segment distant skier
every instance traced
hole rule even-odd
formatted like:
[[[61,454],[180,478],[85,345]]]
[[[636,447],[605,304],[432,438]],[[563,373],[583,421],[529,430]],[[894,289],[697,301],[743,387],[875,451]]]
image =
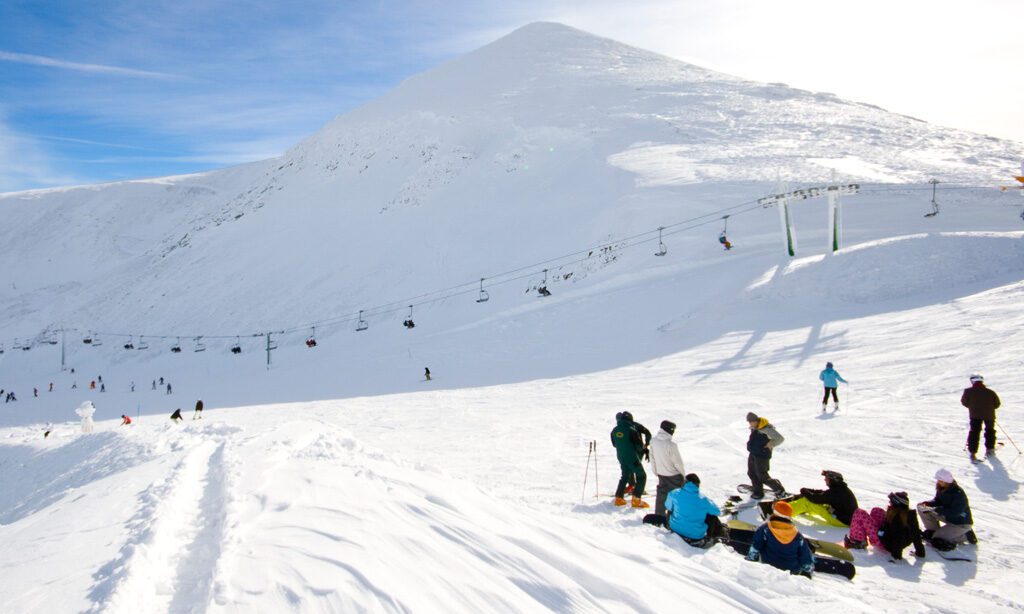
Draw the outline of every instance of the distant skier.
[[[838,382],[848,383],[833,367],[833,362],[827,362],[826,367],[820,374],[819,379],[824,383],[824,396],[822,402],[822,412],[826,411],[828,400],[830,393],[834,401],[834,411],[839,411],[839,402],[837,392]]]
[[[683,462],[677,443],[672,440],[677,425],[665,419],[660,425],[659,432],[652,439],[649,446],[649,454],[652,472],[658,479],[656,494],[655,513],[661,516],[666,516],[665,501],[670,492],[679,488],[683,488],[686,483],[686,474]]]
[[[791,573],[812,577],[814,561],[809,545],[792,522],[792,509],[789,503],[784,501],[775,501],[770,518],[756,530],[746,558],[751,561],[760,561]]]
[[[34,387],[33,389],[34,397],[37,398],[38,396],[38,389]]]
[[[100,392],[105,392],[105,384],[101,383],[100,386]]]
[[[91,380],[89,385],[89,389],[91,390],[95,390],[96,388],[96,382],[95,380]]]
[[[1001,401],[995,392],[985,386],[983,377],[978,374],[970,375],[971,387],[964,390],[961,399],[961,404],[969,409],[969,429],[967,444],[971,460],[976,462],[982,425],[985,427],[985,439],[986,455],[994,455],[996,444],[996,435],[995,431],[996,409],[1000,407]]]
[[[936,494],[932,500],[919,503],[917,507],[924,529],[923,536],[938,550],[946,551],[954,549],[957,544],[966,540],[971,543],[977,543],[977,538],[973,530],[973,519],[967,495],[955,480],[951,472],[944,468],[937,471],[935,475],[936,485]]]
[[[131,381],[130,386],[130,392],[134,392],[135,390],[135,382],[133,381]]]
[[[47,423],[45,427],[44,428],[44,439],[48,438],[49,434],[53,431],[53,427],[54,428],[52,423]]]
[[[751,481],[752,490],[750,496],[754,499],[764,499],[764,485],[770,486],[777,498],[785,496],[785,490],[781,482],[772,478],[769,473],[773,449],[784,442],[784,438],[770,423],[767,418],[760,417],[750,411],[746,417],[750,429],[750,433],[747,444],[748,456],[748,476]]]
[[[102,376],[103,375],[98,375],[97,380],[98,382],[102,384],[103,383]]]
[[[196,402],[193,420],[202,419],[202,415],[204,404],[201,399]]]
[[[426,381],[430,381],[431,379],[431,373],[429,367],[425,368],[425,377]]]
[[[162,386],[164,385],[164,379],[165,378],[161,377],[159,379],[159,385]]]
[[[178,423],[184,420],[181,414],[181,410],[182,409],[178,408],[171,414],[170,418],[173,422]]]
[[[640,499],[646,484],[646,475],[641,460],[641,455],[645,447],[639,432],[634,424],[632,413],[625,411],[616,414],[616,426],[610,434],[611,441],[616,450],[616,455],[620,465],[621,475],[615,494],[614,505],[619,506],[626,505],[625,495],[627,486],[631,481],[635,483],[632,500],[632,508],[647,508],[651,506]]]
[[[154,391],[156,390],[157,384],[156,380],[153,380],[151,389]]]
[[[170,383],[168,382],[166,385],[166,394],[168,395],[172,394],[172,387]]]
[[[49,385],[49,390],[47,391],[52,392],[53,390],[53,386],[54,386],[53,382],[50,382]]]
[[[121,426],[127,425],[131,425],[132,421],[129,416],[125,415],[121,415],[122,419]]]
[[[72,387],[70,388],[74,389],[77,389],[77,381],[73,381]]]

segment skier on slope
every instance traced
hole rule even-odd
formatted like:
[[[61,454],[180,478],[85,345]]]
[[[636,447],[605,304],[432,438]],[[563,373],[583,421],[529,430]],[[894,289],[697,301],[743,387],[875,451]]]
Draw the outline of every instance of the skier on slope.
[[[616,489],[614,502],[617,507],[626,505],[625,495],[627,485],[635,479],[635,484],[632,500],[632,508],[650,508],[649,504],[643,501],[640,496],[643,492],[646,484],[646,475],[641,460],[641,453],[645,446],[633,420],[632,414],[626,410],[615,415],[617,424],[610,434],[611,441],[616,450],[616,455],[620,465],[621,476]]]
[[[834,411],[838,411],[839,407],[839,403],[837,393],[838,382],[849,383],[847,380],[843,379],[839,373],[834,369],[832,362],[827,362],[826,367],[819,375],[819,379],[823,382],[824,388],[824,396],[822,402],[822,412],[826,411],[828,400],[830,393],[834,401]]]
[[[847,484],[842,474],[831,470],[824,470],[820,473],[824,476],[826,490],[806,488],[800,488],[800,496],[786,499],[791,505],[794,515],[805,515],[810,517],[813,521],[832,526],[845,528],[850,526],[854,513],[858,508],[858,503],[856,497]],[[767,502],[761,502],[762,517],[767,517],[771,511],[771,504]]]
[[[809,546],[792,521],[793,510],[787,501],[775,501],[772,513],[766,522],[759,526],[755,532],[746,558],[751,561],[760,561],[791,573],[812,577],[814,566],[814,559]]]
[[[849,549],[865,549],[869,543],[875,548],[888,552],[895,561],[902,560],[904,550],[913,543],[915,557],[925,558],[925,551],[917,513],[909,508],[909,495],[901,491],[888,494],[889,504],[886,510],[876,507],[869,513],[861,509],[855,510],[849,532],[844,538],[844,545]]]
[[[785,440],[770,423],[767,418],[759,417],[752,412],[748,412],[746,419],[750,429],[750,433],[747,444],[748,456],[748,476],[751,481],[752,490],[750,494],[752,499],[764,499],[764,486],[768,485],[773,491],[777,499],[785,495],[785,489],[780,482],[769,475],[770,466],[773,450]]]
[[[673,441],[673,436],[677,426],[670,421],[666,420],[660,424],[659,432],[651,439],[649,447],[649,455],[652,472],[658,479],[656,495],[655,513],[661,516],[665,516],[666,509],[665,504],[666,498],[671,491],[684,487],[687,481],[684,477],[686,473],[677,443]]]
[[[684,486],[670,492],[665,507],[669,514],[668,523],[671,530],[679,535],[691,546],[702,548],[709,548],[721,538],[727,537],[727,531],[719,519],[721,512],[719,506],[699,491],[700,479],[696,474],[686,474]]]
[[[961,399],[961,404],[969,409],[969,429],[967,444],[971,460],[977,461],[982,424],[985,428],[985,444],[987,456],[995,454],[996,436],[995,430],[996,410],[1000,407],[1001,401],[995,392],[985,386],[983,376],[975,374],[970,376],[971,387],[964,390]]]
[[[957,544],[966,540],[971,543],[977,543],[977,538],[973,530],[973,520],[969,502],[966,494],[948,469],[943,468],[936,472],[936,494],[932,500],[919,503],[917,509],[925,529],[923,535],[937,550],[946,551],[954,549]]]

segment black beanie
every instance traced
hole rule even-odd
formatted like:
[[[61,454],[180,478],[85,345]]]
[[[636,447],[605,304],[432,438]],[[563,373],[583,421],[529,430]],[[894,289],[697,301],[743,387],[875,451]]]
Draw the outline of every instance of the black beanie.
[[[676,430],[676,426],[672,421],[664,420],[660,425],[661,429],[667,432],[671,435],[674,434],[675,428]]]
[[[685,481],[693,483],[698,486],[700,486],[700,479],[698,475],[693,473],[685,475]]]

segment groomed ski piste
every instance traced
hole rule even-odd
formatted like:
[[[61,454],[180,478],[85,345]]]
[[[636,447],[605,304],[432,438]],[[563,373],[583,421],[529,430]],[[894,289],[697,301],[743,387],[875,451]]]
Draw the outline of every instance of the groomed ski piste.
[[[1024,463],[1008,440],[995,457],[973,465],[963,450],[968,418],[958,399],[977,371],[1003,399],[998,422],[1020,445],[1024,439],[1018,408],[1024,398],[1024,226],[1018,216],[1022,198],[986,187],[999,179],[959,161],[947,163],[962,188],[940,191],[941,213],[929,219],[931,189],[920,176],[869,185],[843,201],[843,249],[828,254],[823,201],[795,204],[798,254],[786,257],[776,209],[756,209],[730,219],[731,252],[718,246],[719,221],[666,238],[668,254],[654,257],[657,243],[619,249],[536,297],[539,276],[492,288],[486,304],[469,294],[416,308],[416,329],[401,328],[405,310],[370,320],[370,329],[356,333],[351,323],[318,331],[318,348],[303,348],[304,333],[284,338],[268,369],[255,341],[231,356],[232,338],[171,355],[169,340],[155,338],[147,352],[121,350],[124,339],[107,336],[101,348],[67,340],[67,371],[60,371],[59,345],[0,354],[0,386],[18,393],[18,401],[0,407],[0,603],[10,612],[391,612],[674,611],[839,612],[1022,611]],[[483,215],[432,208],[425,187],[420,206],[403,211],[355,213],[353,230],[324,209],[325,228],[308,225],[316,211],[263,205],[247,212],[259,229],[209,221],[224,215],[210,194],[238,191],[265,168],[244,167],[213,175],[2,197],[3,212],[42,239],[30,246],[21,233],[4,236],[22,252],[2,255],[21,290],[3,289],[3,337],[34,334],[55,323],[101,332],[128,330],[172,335],[178,331],[266,330],[273,321],[310,322],[341,298],[317,289],[350,275],[342,310],[401,298],[586,247],[774,193],[774,183],[752,179],[665,181],[679,152],[660,157],[647,145],[628,165],[629,180],[582,181],[584,166],[564,163],[542,175],[572,177],[579,201],[560,214],[533,191],[521,192],[521,215],[532,221],[493,235]],[[773,457],[772,472],[790,490],[822,486],[821,469],[841,471],[864,509],[884,505],[889,491],[907,490],[913,504],[933,497],[935,469],[949,468],[970,497],[979,545],[960,547],[977,562],[945,561],[934,554],[896,564],[874,551],[856,551],[857,578],[799,577],[744,560],[725,546],[694,550],[673,534],[641,524],[643,510],[615,508],[610,498],[619,472],[608,434],[624,408],[649,428],[672,419],[687,470],[701,475],[703,491],[720,503],[746,480],[746,412],[767,416],[787,439]],[[91,283],[56,283],[47,255],[66,264],[90,254],[105,266]],[[846,379],[839,412],[821,413],[818,374],[829,360]],[[123,218],[141,195],[163,193],[168,212],[137,228]],[[306,227],[314,238],[344,237],[308,248],[342,271],[320,271],[287,229]],[[54,226],[53,212],[74,218],[88,204],[103,211],[94,224]],[[97,404],[95,432],[83,435],[73,412],[86,399]],[[843,531],[802,524],[807,535],[839,541]],[[470,174],[452,184],[468,192],[494,178]],[[97,231],[116,236],[109,258],[98,257]],[[319,189],[299,175],[289,187],[312,199]],[[598,149],[596,158],[614,168],[623,158]],[[175,386],[171,395],[150,385],[161,376]],[[207,405],[202,420],[191,419],[198,398]],[[1006,173],[1021,147],[1006,146]],[[172,425],[167,416],[179,406],[186,422]],[[409,227],[421,230],[428,246],[418,246]],[[403,261],[401,251],[437,256]],[[87,389],[102,374],[107,392]],[[847,167],[849,182],[870,180]],[[267,254],[268,236],[285,242]],[[180,230],[203,226],[183,242]],[[500,225],[519,218],[495,212]],[[246,273],[260,283],[238,285]]]

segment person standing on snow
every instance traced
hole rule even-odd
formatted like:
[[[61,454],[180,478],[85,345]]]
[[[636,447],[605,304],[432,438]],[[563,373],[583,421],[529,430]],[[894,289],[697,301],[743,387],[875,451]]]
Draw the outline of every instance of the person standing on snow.
[[[684,486],[671,492],[665,505],[669,513],[668,524],[671,530],[682,537],[691,546],[702,548],[710,547],[720,538],[726,537],[727,533],[719,518],[721,511],[719,506],[699,491],[700,479],[696,474],[688,474],[685,478]]]
[[[643,492],[646,485],[646,475],[641,460],[641,455],[644,445],[640,435],[633,421],[632,414],[626,410],[616,415],[617,424],[610,434],[611,441],[616,450],[616,455],[620,465],[621,475],[615,494],[614,505],[619,506],[626,505],[625,495],[627,486],[631,481],[635,481],[632,500],[632,508],[650,508],[649,504],[643,501],[640,496]]]
[[[967,495],[955,480],[951,472],[944,468],[936,471],[936,494],[932,500],[918,504],[917,509],[924,527],[923,535],[936,549],[944,551],[951,550],[966,539],[969,543],[978,543],[973,528],[973,519]]]
[[[772,478],[769,473],[773,449],[782,443],[784,439],[770,423],[767,418],[759,417],[751,411],[745,416],[750,429],[750,433],[747,444],[748,456],[748,476],[751,481],[752,490],[750,496],[754,499],[764,499],[764,486],[768,485],[773,491],[777,498],[785,496],[785,490],[781,482]]]
[[[202,414],[204,406],[202,399],[197,400],[194,413],[193,420],[200,419],[202,418]]]
[[[997,394],[985,386],[983,376],[976,374],[970,376],[971,387],[964,390],[961,399],[961,404],[969,410],[969,429],[967,444],[971,460],[976,462],[982,425],[985,427],[985,439],[986,455],[994,455],[996,443],[995,423],[996,417],[996,409],[1000,407],[1001,402]]]
[[[830,393],[834,401],[834,411],[838,411],[839,407],[839,403],[837,393],[838,382],[849,383],[847,380],[843,379],[839,373],[833,369],[833,362],[827,362],[826,367],[820,374],[819,379],[824,383],[824,396],[822,402],[822,412],[826,411],[828,400]]]
[[[652,472],[658,479],[656,494],[655,514],[665,516],[666,509],[665,504],[667,495],[675,489],[683,488],[686,483],[686,473],[677,443],[672,440],[677,425],[665,419],[660,425],[659,432],[652,439],[649,446],[649,454]]]

